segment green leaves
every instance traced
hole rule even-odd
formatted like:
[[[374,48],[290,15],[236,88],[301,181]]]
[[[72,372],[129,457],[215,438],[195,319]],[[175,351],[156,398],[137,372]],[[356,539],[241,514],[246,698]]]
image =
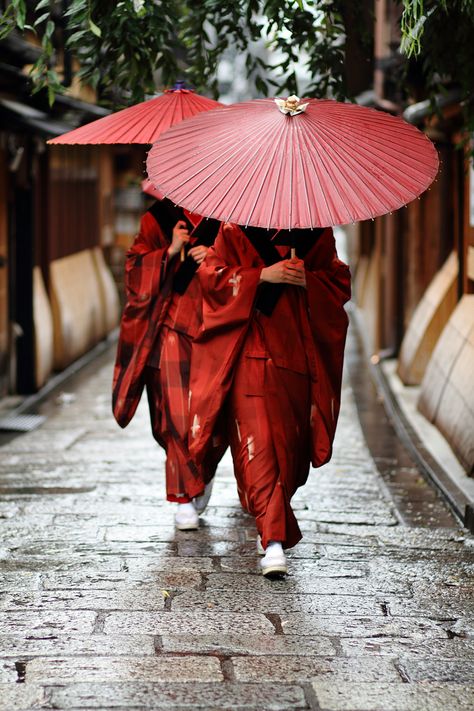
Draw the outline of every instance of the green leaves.
[[[26,14],[26,4],[25,0],[12,0],[11,4],[16,14],[16,24],[20,30],[25,30]]]
[[[409,57],[420,54],[421,49],[421,40],[424,30],[424,25],[429,16],[433,12],[435,8],[431,8],[429,12],[425,14],[423,0],[403,0],[403,6],[404,8],[401,19],[401,30],[402,36],[400,50]],[[442,3],[437,4],[442,5]]]
[[[100,28],[93,22],[91,18],[89,18],[89,28],[94,35],[98,37],[102,37],[102,32]]]
[[[248,76],[258,95],[298,91],[296,67],[302,58],[312,78],[311,93],[339,95],[343,88],[343,49],[344,27],[340,13],[343,3],[329,0],[203,0],[197,4],[189,0],[162,0],[158,2],[144,2],[140,0],[73,0],[61,17],[65,32],[55,33],[55,25],[51,11],[55,4],[49,0],[42,0],[35,3],[32,13],[35,30],[41,37],[42,55],[33,69],[32,76],[37,88],[46,87],[51,101],[57,92],[63,90],[58,74],[50,75],[58,42],[64,42],[80,63],[79,79],[97,88],[102,101],[116,106],[141,100],[160,85],[173,83],[184,75],[194,88],[218,93],[217,68],[222,57],[243,53]],[[26,0],[12,0],[0,21],[0,38],[16,26],[22,31],[26,26]]]
[[[474,0],[425,0],[403,0],[403,12],[401,24],[402,33],[401,50],[407,57],[407,79],[410,83],[410,89],[414,90],[420,95],[420,89],[430,100],[432,112],[441,115],[436,96],[445,92],[447,88],[457,88],[461,90],[461,104],[464,122],[463,128],[467,136],[471,133],[474,126],[474,88],[473,84],[474,68]]]

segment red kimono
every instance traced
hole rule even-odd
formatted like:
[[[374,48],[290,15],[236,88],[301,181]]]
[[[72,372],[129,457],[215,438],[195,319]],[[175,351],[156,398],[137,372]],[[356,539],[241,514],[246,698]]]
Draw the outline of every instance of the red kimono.
[[[217,418],[224,412],[233,456],[239,494],[242,506],[254,516],[264,548],[270,540],[281,541],[285,548],[295,545],[302,536],[290,504],[291,496],[307,479],[310,463],[317,468],[330,459],[339,410],[344,347],[348,321],[343,305],[350,297],[350,273],[348,267],[338,259],[331,229],[325,229],[304,256],[307,288],[278,285],[280,294],[270,311],[260,310],[260,296],[265,285],[259,283],[261,271],[266,264],[260,252],[237,225],[224,224],[199,273],[203,294],[203,327],[193,346],[191,382],[190,452],[198,464],[204,460],[211,444]],[[289,251],[286,246],[278,249],[281,258]]]
[[[213,476],[222,452],[220,448],[212,447],[199,467],[192,461],[188,450],[189,410],[189,376],[192,339],[196,336],[201,324],[201,296],[199,280],[195,275],[182,295],[173,289],[173,279],[180,264],[179,256],[169,261],[167,254],[169,242],[156,218],[148,211],[142,218],[139,233],[127,255],[125,278],[127,301],[122,317],[113,382],[113,413],[119,425],[124,428],[133,417],[146,385],[153,433],[155,438],[166,451],[166,483],[168,500],[185,502],[201,494],[205,485]]]

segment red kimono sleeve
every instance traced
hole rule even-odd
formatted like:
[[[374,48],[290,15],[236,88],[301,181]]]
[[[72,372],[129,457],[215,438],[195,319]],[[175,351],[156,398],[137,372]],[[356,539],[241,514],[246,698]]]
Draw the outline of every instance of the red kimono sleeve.
[[[198,272],[203,294],[203,331],[200,338],[205,340],[208,335],[215,336],[215,331],[229,331],[247,323],[253,308],[257,288],[259,284],[262,266],[255,263],[254,257],[247,248],[239,230],[230,225],[222,225],[220,229],[214,245],[209,251],[205,261]]]
[[[167,262],[167,254],[168,242],[161,229],[153,216],[147,212],[142,218],[139,232],[134,243],[128,252],[125,270],[125,284],[127,300],[121,319],[119,339],[113,379],[113,413],[119,425],[125,427],[132,418],[138,405],[144,385],[144,369],[159,326],[160,313],[163,309],[164,299],[160,291]]]
[[[198,271],[203,293],[203,325],[200,333],[193,343],[191,365],[190,398],[191,419],[190,450],[197,463],[201,463],[211,442],[218,415],[231,384],[233,375],[233,367],[249,325],[259,283],[262,266],[255,252],[238,228],[227,224],[221,226],[214,245]]]
[[[141,218],[140,230],[133,244],[126,254],[125,275],[125,286],[127,298],[127,304],[137,298],[140,303],[145,301],[144,295],[148,296],[152,290],[159,291],[162,277],[167,265],[168,259],[167,251],[169,244],[154,217],[148,212]]]
[[[311,416],[312,438],[312,458],[313,466],[320,466],[330,459],[340,406],[341,390],[344,350],[348,324],[348,317],[343,305],[351,298],[351,280],[349,267],[338,258],[331,229],[327,229],[306,259],[306,277],[309,320],[316,356],[316,376],[312,384],[312,409]]]

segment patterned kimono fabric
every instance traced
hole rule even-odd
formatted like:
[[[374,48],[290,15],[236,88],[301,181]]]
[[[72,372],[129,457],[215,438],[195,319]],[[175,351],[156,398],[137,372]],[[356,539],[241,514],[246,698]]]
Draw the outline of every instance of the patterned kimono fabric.
[[[317,241],[297,246],[305,260],[307,288],[276,285],[268,307],[269,288],[259,283],[261,270],[268,263],[267,254],[235,225],[224,225],[199,274],[203,291],[203,329],[193,345],[190,451],[198,463],[206,456],[215,419],[221,412],[226,419],[241,505],[254,516],[264,549],[270,540],[281,541],[285,548],[293,546],[302,538],[290,501],[297,488],[306,482],[311,462],[318,467],[330,459],[339,409],[343,354],[348,319],[343,307],[350,295],[350,277],[348,267],[338,260],[331,229],[321,231]],[[288,247],[273,247],[276,261],[288,255]]]
[[[146,386],[153,434],[156,440],[164,445],[166,452],[166,478],[167,500],[182,503],[191,501],[193,497],[202,493],[203,488],[213,477],[219,460],[222,455],[219,448],[213,447],[200,467],[196,467],[189,454],[188,445],[189,417],[189,383],[192,340],[197,335],[201,322],[201,292],[198,278],[194,275],[184,295],[173,292],[167,305],[166,314],[157,339],[157,345],[151,352],[145,372]]]
[[[191,344],[201,325],[201,293],[199,279],[188,272],[184,290],[176,291],[176,276],[183,268],[178,256],[169,261],[167,252],[170,241],[155,213],[148,211],[142,219],[139,234],[127,255],[126,270],[126,284],[127,302],[122,316],[113,387],[113,410],[118,423],[123,427],[132,419],[144,388],[146,386],[153,436],[166,451],[166,488],[168,501],[187,502],[203,493],[205,484],[212,478],[223,452],[223,447],[212,446],[199,467],[195,465],[188,452],[189,411],[189,383]]]

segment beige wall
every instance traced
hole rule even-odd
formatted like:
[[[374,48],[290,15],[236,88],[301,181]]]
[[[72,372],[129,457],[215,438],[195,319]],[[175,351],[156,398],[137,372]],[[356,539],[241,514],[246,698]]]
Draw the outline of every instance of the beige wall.
[[[53,321],[51,308],[40,267],[35,267],[33,273],[33,307],[34,329],[35,365],[35,384],[38,389],[42,387],[52,373],[54,356],[53,349],[54,338],[53,331]]]
[[[404,384],[409,385],[419,385],[424,375],[428,363],[436,343],[455,307],[457,302],[457,287],[458,265],[457,255],[453,252],[440,270],[435,276],[414,312],[404,336],[401,348],[398,365],[398,374]]]
[[[468,473],[474,476],[474,295],[465,295],[454,310],[443,331],[434,350],[422,382],[419,404],[419,409],[423,415],[437,426],[443,433]]]
[[[111,296],[111,283],[106,284],[104,273],[107,268],[104,262],[98,269],[97,262],[100,258],[94,258],[92,250],[86,250],[54,261],[50,264],[50,292],[54,329],[54,368],[60,371],[96,344],[117,324],[118,310],[115,300],[118,296]]]

